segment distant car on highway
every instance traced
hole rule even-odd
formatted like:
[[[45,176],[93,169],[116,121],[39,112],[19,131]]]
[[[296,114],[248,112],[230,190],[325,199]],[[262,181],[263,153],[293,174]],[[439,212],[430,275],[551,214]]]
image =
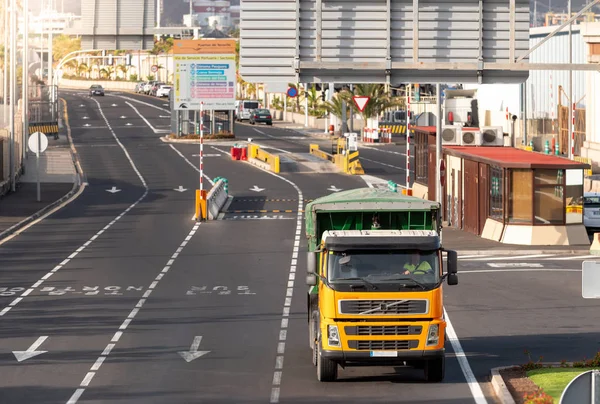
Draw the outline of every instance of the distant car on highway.
[[[162,84],[164,85],[160,85],[156,91],[156,96],[159,97],[168,97],[169,95],[169,93],[172,88],[172,86],[170,85],[166,85]]]
[[[254,125],[254,124],[262,122],[267,124],[268,125],[272,125],[272,117],[270,111],[267,109],[254,109],[250,114],[249,119],[249,123]]]
[[[100,85],[92,85],[89,90],[89,95],[92,96],[97,95],[104,96],[105,94],[103,87]]]

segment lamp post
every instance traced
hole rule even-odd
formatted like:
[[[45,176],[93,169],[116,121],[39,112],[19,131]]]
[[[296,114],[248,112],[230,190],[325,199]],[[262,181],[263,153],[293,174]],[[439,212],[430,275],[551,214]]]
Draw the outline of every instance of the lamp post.
[[[15,124],[16,72],[16,45],[17,23],[16,0],[11,0],[10,15],[10,102],[9,125],[10,134],[9,155],[9,180],[13,193],[16,189],[15,176]]]
[[[8,118],[8,88],[9,84],[8,75],[6,74],[8,65],[7,60],[8,60],[9,38],[9,0],[4,0],[4,59],[3,88],[3,119],[5,126]]]
[[[53,75],[53,27],[54,5],[54,1],[50,0],[50,7],[49,14],[51,17],[49,25],[49,30],[48,35],[49,39],[48,52],[48,81],[50,85],[50,102],[51,118],[54,122],[56,113],[55,102],[54,78]]]
[[[22,114],[23,132],[22,151],[24,160],[27,156],[27,143],[26,139],[29,134],[29,102],[28,98],[29,82],[29,0],[23,0],[23,46],[22,69]]]

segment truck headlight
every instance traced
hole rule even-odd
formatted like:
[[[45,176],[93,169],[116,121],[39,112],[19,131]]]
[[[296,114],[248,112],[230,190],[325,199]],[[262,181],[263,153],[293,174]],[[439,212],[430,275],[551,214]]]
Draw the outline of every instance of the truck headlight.
[[[439,342],[439,325],[435,324],[429,326],[427,338],[427,346],[433,346],[438,344]]]
[[[328,345],[333,346],[340,346],[340,342],[339,333],[337,325],[328,325]]]

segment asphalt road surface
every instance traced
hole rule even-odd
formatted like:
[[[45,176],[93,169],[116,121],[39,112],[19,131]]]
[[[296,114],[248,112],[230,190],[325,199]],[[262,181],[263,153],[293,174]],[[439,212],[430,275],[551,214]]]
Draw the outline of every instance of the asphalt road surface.
[[[336,383],[318,383],[311,360],[306,323],[304,273],[306,265],[302,210],[307,201],[332,192],[366,186],[364,178],[333,173],[268,173],[242,161],[231,161],[228,144],[205,144],[205,188],[215,176],[227,177],[232,200],[221,219],[199,224],[193,221],[194,191],[199,184],[198,145],[164,143],[159,139],[168,124],[168,110],[163,100],[130,94],[108,93],[106,97],[90,98],[80,92],[62,92],[68,104],[72,134],[88,183],[82,195],[57,213],[0,246],[2,277],[0,288],[0,403],[293,403],[310,402],[479,403],[496,403],[487,382],[490,367],[526,362],[525,349],[547,360],[576,360],[598,351],[600,338],[594,319],[599,303],[581,299],[581,257],[463,257],[460,262],[460,285],[444,288],[446,312],[457,338],[447,343],[448,359],[444,383],[426,384],[421,371],[401,368],[351,368],[342,370]],[[307,153],[311,139],[285,129],[237,124],[236,137],[248,138],[284,153]],[[361,149],[367,174],[402,182],[402,146]]]

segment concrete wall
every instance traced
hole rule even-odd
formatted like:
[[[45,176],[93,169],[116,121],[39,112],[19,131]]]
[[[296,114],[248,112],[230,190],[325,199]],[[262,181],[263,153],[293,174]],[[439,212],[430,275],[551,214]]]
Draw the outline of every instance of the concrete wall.
[[[105,90],[122,91],[133,91],[137,82],[120,81],[88,80],[79,80],[61,79],[60,82],[59,87],[64,88],[79,89],[83,89],[87,90],[93,84],[98,84],[103,86]]]

